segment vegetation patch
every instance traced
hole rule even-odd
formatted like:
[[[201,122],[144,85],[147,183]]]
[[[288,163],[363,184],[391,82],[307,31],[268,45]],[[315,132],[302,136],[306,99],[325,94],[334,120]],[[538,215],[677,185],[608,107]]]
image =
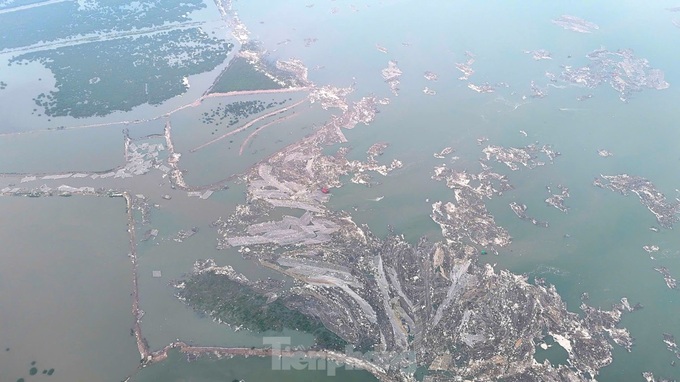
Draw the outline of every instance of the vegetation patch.
[[[322,348],[339,350],[344,349],[346,342],[334,333],[328,330],[317,317],[308,316],[287,307],[285,298],[281,298],[268,302],[268,297],[256,291],[250,286],[231,279],[227,276],[213,272],[206,272],[193,275],[184,282],[184,287],[179,289],[179,297],[185,301],[195,310],[206,313],[215,319],[237,326],[242,326],[252,331],[261,332],[270,330],[281,331],[285,328],[293,329],[310,333],[314,335],[318,346]]]
[[[35,99],[36,104],[44,108],[46,115],[79,117],[102,116],[117,111],[130,111],[133,107],[146,103],[156,105],[185,92],[189,86],[185,80],[187,76],[211,70],[223,62],[233,45],[222,40],[212,38],[198,28],[175,30],[133,38],[122,38],[63,47],[58,49],[28,53],[11,59],[10,64],[37,61],[52,71],[56,80],[56,90],[38,95]]]
[[[253,100],[251,101],[241,101],[230,103],[223,106],[221,102],[217,107],[213,108],[208,112],[204,112],[201,116],[201,121],[205,124],[211,124],[220,125],[224,123],[229,127],[239,123],[242,119],[246,119],[251,116],[262,112],[273,107],[283,105],[287,100],[283,100],[278,102],[274,100],[268,103],[260,100]]]
[[[143,0],[127,3],[116,0],[82,0],[80,1],[68,1],[22,10],[20,15],[13,12],[0,14],[0,50],[17,48],[39,43],[78,37],[162,26],[171,23],[185,22],[189,13],[207,7],[202,0]],[[39,2],[34,0],[20,0],[4,6],[5,9]]]
[[[211,91],[213,93],[221,93],[235,91],[258,90],[278,89],[284,87],[269,77],[262,71],[258,70],[243,57],[234,57],[228,67],[220,76],[218,80],[214,85]]]

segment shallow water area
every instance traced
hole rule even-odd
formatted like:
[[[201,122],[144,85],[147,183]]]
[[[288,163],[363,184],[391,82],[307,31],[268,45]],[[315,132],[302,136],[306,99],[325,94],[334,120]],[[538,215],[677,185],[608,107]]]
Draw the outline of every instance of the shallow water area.
[[[145,312],[142,322],[143,333],[152,349],[156,350],[178,339],[190,343],[211,346],[252,346],[261,347],[263,334],[242,330],[215,322],[208,316],[194,312],[176,297],[173,283],[186,277],[192,271],[195,260],[213,258],[220,266],[229,265],[253,280],[269,277],[282,278],[279,274],[259,266],[252,260],[244,259],[236,248],[217,250],[217,230],[210,224],[234,209],[237,203],[242,203],[242,191],[237,184],[233,188],[215,193],[205,200],[195,197],[188,197],[185,192],[178,191],[172,194],[172,199],[165,200],[155,196],[149,199],[149,203],[157,204],[158,208],[152,208],[149,217],[150,223],[145,225],[138,221],[136,227],[138,242],[140,306]],[[310,344],[311,336],[286,329],[283,333],[272,333],[268,335],[284,335],[292,337],[301,344]],[[198,231],[190,237],[181,240],[178,234],[181,230],[188,231],[194,229]],[[157,236],[144,241],[146,232],[154,229],[158,230]],[[154,271],[160,271],[160,277],[153,277]]]
[[[134,339],[128,334],[134,320],[130,312],[132,267],[128,258],[128,237],[125,231],[125,208],[120,199],[101,199],[92,197],[54,198],[0,198],[0,209],[5,217],[0,232],[3,249],[0,258],[0,334],[0,381],[15,381],[22,377],[28,379],[32,361],[41,373],[43,369],[54,369],[54,380],[84,380],[119,381],[121,377],[134,371],[140,360]],[[40,211],[40,215],[31,214],[31,211]]]
[[[0,136],[0,173],[55,173],[105,171],[124,165],[124,138],[121,127],[116,126],[107,126],[94,129],[54,131],[40,131],[17,135],[8,135]]]
[[[257,122],[247,129],[204,146],[210,139],[197,139],[193,130],[205,127],[195,122],[190,122],[199,116],[199,113],[189,115],[186,119],[176,119],[173,115],[173,135],[179,144],[175,149],[182,154],[180,166],[185,171],[185,179],[189,185],[205,185],[220,181],[243,173],[254,164],[313,132],[316,124],[321,124],[329,113],[306,101],[292,109]],[[281,106],[263,111],[259,116],[271,113],[282,107],[287,107],[301,101],[301,96],[294,94],[285,94],[276,97],[287,101]],[[218,129],[214,136],[210,133],[207,136],[220,138],[220,134],[226,134],[253,122],[259,115],[254,115],[225,130]],[[262,126],[263,130],[256,132]],[[268,101],[267,95],[263,100]]]
[[[170,120],[172,124],[174,141],[178,152],[186,153],[225,134],[238,129],[253,120],[295,104],[307,96],[305,92],[291,92],[287,93],[258,95],[241,95],[237,94],[223,95],[219,93],[204,99],[197,105],[179,110],[171,115]],[[220,140],[214,144],[245,137],[257,127],[257,125],[252,129],[248,129],[241,133],[236,133],[232,136]],[[235,106],[240,104],[247,105],[254,105],[258,103],[262,106],[262,110],[254,113],[249,113],[249,108]],[[272,121],[282,115],[274,113],[271,117],[265,118],[261,124]],[[227,108],[234,108],[232,112],[227,112]]]
[[[335,369],[336,375],[328,376],[330,370],[272,370],[272,359],[267,357],[255,357],[245,358],[239,357],[228,359],[212,359],[205,356],[188,363],[183,355],[172,352],[166,361],[142,370],[131,379],[135,382],[166,381],[181,381],[190,380],[200,382],[218,382],[240,380],[251,381],[311,382],[316,382],[341,380],[349,382],[370,382],[378,380],[369,373],[359,370],[346,370],[342,368]],[[325,363],[325,360],[310,359],[310,362]]]

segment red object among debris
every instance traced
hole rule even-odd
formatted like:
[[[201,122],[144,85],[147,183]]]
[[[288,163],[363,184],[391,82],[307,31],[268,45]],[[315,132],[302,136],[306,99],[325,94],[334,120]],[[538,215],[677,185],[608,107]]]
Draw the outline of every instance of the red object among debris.
[[[322,189],[321,187],[321,192],[325,194],[328,194],[330,191],[328,187],[323,187]]]

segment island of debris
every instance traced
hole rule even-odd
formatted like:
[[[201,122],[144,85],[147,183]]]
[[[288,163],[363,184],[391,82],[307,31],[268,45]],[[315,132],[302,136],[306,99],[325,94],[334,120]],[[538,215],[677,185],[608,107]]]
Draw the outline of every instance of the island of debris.
[[[493,249],[507,245],[511,239],[506,230],[496,225],[483,201],[513,189],[506,178],[490,168],[494,161],[531,168],[537,166],[536,153],[543,153],[551,162],[557,154],[548,146],[533,145],[523,148],[488,147],[479,173],[471,173],[437,165],[432,176],[452,190],[452,200],[433,203],[432,219],[439,224],[446,241],[432,242],[423,237],[414,245],[398,234],[379,239],[365,226],[356,225],[347,213],[328,209],[329,191],[362,174],[386,175],[402,166],[395,158],[382,165],[377,158],[387,155],[389,145],[379,142],[368,150],[366,161],[347,160],[348,148],[341,147],[331,154],[325,152],[328,144],[346,141],[341,129],[354,127],[362,115],[373,115],[378,102],[367,102],[351,105],[332,88],[324,92],[342,113],[311,135],[262,161],[242,177],[247,187],[247,201],[232,214],[213,223],[220,236],[219,247],[239,247],[242,254],[293,278],[293,288],[275,291],[254,285],[243,277],[209,263],[180,283],[178,295],[193,307],[219,319],[261,330],[257,322],[275,319],[267,315],[243,315],[223,304],[232,295],[261,293],[257,307],[269,306],[285,315],[275,321],[276,328],[287,327],[318,331],[320,322],[329,332],[315,344],[321,348],[346,343],[359,350],[378,350],[387,356],[370,359],[373,369],[384,371],[391,381],[412,381],[412,363],[428,370],[427,381],[443,381],[447,374],[474,380],[582,380],[598,375],[598,370],[613,361],[611,341],[629,350],[633,342],[627,330],[617,326],[623,313],[633,310],[625,298],[606,311],[581,304],[581,315],[569,311],[553,286],[479,262],[479,248]],[[536,346],[550,334],[568,353],[569,365],[552,366],[548,361],[539,364],[534,358]],[[223,283],[226,294],[217,299],[203,286]],[[410,364],[395,361],[394,354],[414,353]],[[270,216],[281,216],[279,209],[285,207],[288,215],[272,220]],[[454,150],[447,148],[435,156],[443,157]],[[209,274],[209,284],[199,282]],[[191,293],[182,292],[192,285]]]

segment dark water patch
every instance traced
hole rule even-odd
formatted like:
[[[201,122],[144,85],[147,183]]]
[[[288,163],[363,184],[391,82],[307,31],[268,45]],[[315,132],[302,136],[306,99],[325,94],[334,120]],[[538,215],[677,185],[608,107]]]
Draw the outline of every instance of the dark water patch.
[[[228,92],[232,91],[259,90],[278,89],[284,87],[265,75],[263,71],[257,69],[244,58],[240,57],[236,57],[230,63],[226,70],[220,76],[211,90],[212,93]]]
[[[543,363],[546,359],[554,366],[567,364],[568,360],[568,354],[565,349],[555,342],[552,336],[546,335],[544,339],[543,343],[536,347],[536,352],[533,358],[539,363]]]

